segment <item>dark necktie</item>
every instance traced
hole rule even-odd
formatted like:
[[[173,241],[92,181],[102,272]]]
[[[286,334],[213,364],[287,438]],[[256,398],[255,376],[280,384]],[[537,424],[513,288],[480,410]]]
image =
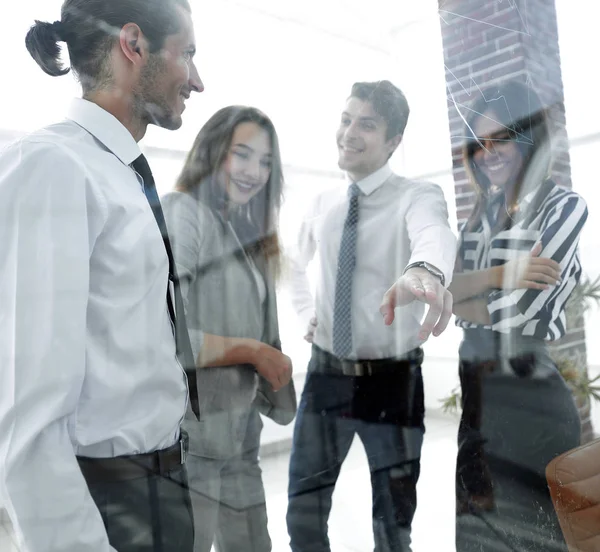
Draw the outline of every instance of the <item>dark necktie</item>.
[[[184,305],[166,224],[150,167],[144,155],[140,155],[131,165],[144,181],[144,192],[151,207],[162,236],[169,262],[169,279],[173,284],[175,306],[168,286],[166,297],[169,315],[174,329],[177,355],[187,375],[191,406],[195,415],[199,419],[199,402],[196,375],[196,365],[190,341],[186,323]]]
[[[354,183],[348,188],[349,206],[343,230],[339,252],[336,279],[333,325],[333,354],[339,358],[345,359],[349,357],[353,347],[352,336],[352,320],[351,315],[352,287],[356,258],[357,229],[359,213],[358,197],[361,193],[359,187]]]

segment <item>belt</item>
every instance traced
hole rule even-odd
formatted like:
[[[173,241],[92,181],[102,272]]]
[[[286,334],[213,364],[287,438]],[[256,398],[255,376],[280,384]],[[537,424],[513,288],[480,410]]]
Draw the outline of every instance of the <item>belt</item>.
[[[185,464],[186,459],[189,448],[189,439],[187,433],[182,430],[180,440],[171,447],[157,451],[147,453],[106,458],[77,457],[80,468],[87,484],[94,483],[122,481],[144,477],[150,474],[159,475],[165,475],[169,472],[180,467]]]
[[[405,367],[422,364],[424,356],[422,348],[416,348],[398,357],[367,360],[357,360],[341,359],[313,344],[312,351],[312,355],[316,362],[314,369],[315,372],[359,377],[394,372]]]

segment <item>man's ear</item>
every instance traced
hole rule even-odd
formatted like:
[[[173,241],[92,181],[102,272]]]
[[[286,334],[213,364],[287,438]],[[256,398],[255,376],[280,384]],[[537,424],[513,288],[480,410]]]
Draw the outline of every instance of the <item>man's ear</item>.
[[[147,43],[139,26],[134,23],[129,23],[121,29],[119,37],[119,44],[122,52],[132,63],[136,64],[146,57],[147,53]]]

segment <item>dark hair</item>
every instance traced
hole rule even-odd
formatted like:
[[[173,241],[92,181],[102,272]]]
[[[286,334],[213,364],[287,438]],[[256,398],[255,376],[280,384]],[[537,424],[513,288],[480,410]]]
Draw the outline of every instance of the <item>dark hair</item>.
[[[244,245],[247,252],[253,255],[260,254],[272,261],[274,275],[279,274],[281,253],[277,228],[279,212],[283,198],[283,176],[278,137],[274,125],[266,115],[254,107],[233,105],[220,109],[204,124],[197,136],[176,184],[177,190],[193,194],[214,211],[221,212],[227,201],[225,193],[219,185],[217,176],[229,152],[235,129],[242,123],[252,122],[266,130],[270,137],[272,154],[270,175],[267,184],[248,203],[246,209],[233,209],[231,213],[231,221]]]
[[[499,217],[495,230],[511,227],[512,215],[517,209],[519,200],[525,190],[531,191],[536,188],[541,189],[540,184],[550,176],[551,164],[551,151],[550,134],[547,113],[537,93],[530,87],[518,81],[513,80],[482,90],[480,95],[473,101],[465,115],[465,135],[467,139],[463,147],[463,163],[468,177],[476,192],[476,201],[465,228],[472,230],[479,222],[490,192],[490,182],[473,160],[474,153],[481,145],[480,140],[485,137],[474,136],[474,129],[475,122],[487,111],[493,111],[500,128],[504,127],[519,149],[523,158],[523,165],[514,185],[508,192],[506,199],[507,209],[503,217]]]
[[[166,37],[179,32],[179,20],[175,7],[180,6],[190,12],[189,0],[64,0],[61,10],[61,20],[51,23],[36,21],[27,34],[25,41],[28,51],[44,72],[52,76],[60,76],[69,72],[69,68],[63,68],[60,58],[61,50],[57,42],[66,42],[72,67],[80,80],[85,92],[93,89],[111,76],[105,63],[109,53],[121,29],[128,23],[136,23],[148,41],[151,53],[155,53],[163,47]]]
[[[410,111],[406,98],[400,89],[393,85],[390,81],[384,80],[375,82],[358,82],[353,85],[351,91],[351,97],[355,97],[363,101],[367,101],[371,103],[375,112],[383,118],[387,124],[386,139],[389,140],[398,135],[403,135],[406,127]]]

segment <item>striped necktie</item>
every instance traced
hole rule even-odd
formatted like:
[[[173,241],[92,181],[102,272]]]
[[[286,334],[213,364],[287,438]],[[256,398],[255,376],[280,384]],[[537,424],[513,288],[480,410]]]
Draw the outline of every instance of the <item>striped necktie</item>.
[[[348,358],[352,351],[352,322],[351,313],[353,276],[356,263],[357,228],[359,216],[359,208],[358,199],[361,192],[358,186],[354,183],[348,188],[349,204],[342,235],[338,260],[336,279],[333,325],[333,354],[339,358]]]

